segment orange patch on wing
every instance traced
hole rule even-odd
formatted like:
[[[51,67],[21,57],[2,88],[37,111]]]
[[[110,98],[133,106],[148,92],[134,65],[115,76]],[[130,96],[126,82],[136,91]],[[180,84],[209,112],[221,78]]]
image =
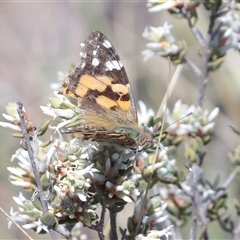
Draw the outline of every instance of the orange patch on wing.
[[[98,76],[97,79],[103,83],[107,85],[111,85],[112,81],[112,78],[111,78],[104,76]]]
[[[107,86],[107,84],[106,83],[108,78],[104,79],[104,81],[101,80],[101,79],[93,77],[89,75],[83,75],[80,79],[79,84],[84,86],[89,89],[94,90],[98,90],[100,92],[104,92]],[[81,87],[83,86],[78,86]]]
[[[81,84],[80,80],[77,85],[75,90],[75,94],[78,96],[83,97],[87,94],[89,88]]]
[[[112,88],[113,92],[121,92],[119,93],[125,94],[129,93],[129,89],[127,85],[119,84],[114,84],[110,87]]]
[[[124,101],[118,100],[117,102],[121,109],[127,111],[129,111],[131,108],[131,102],[129,101]]]
[[[108,109],[115,107],[117,107],[118,106],[116,102],[109,98],[105,96],[101,95],[96,98],[96,102],[101,106]]]

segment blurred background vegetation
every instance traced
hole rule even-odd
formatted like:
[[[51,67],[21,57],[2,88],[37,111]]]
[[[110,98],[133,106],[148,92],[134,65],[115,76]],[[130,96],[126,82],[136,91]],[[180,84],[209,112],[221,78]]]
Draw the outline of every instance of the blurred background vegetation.
[[[185,21],[175,19],[166,12],[148,14],[145,1],[119,2],[115,1],[79,2],[65,2],[49,3],[11,2],[0,3],[0,94],[1,98],[0,105],[0,112],[4,113],[8,102],[16,101],[18,97],[22,99],[27,112],[33,123],[37,126],[45,117],[38,106],[48,103],[48,97],[53,96],[53,92],[49,85],[57,82],[57,71],[67,72],[71,63],[78,65],[80,45],[94,29],[101,31],[108,37],[117,50],[124,64],[132,86],[136,101],[141,99],[156,112],[166,91],[169,73],[169,64],[167,60],[155,56],[144,63],[141,53],[145,48],[145,42],[142,37],[142,33],[145,27],[162,25],[166,21],[174,26],[172,30],[178,40],[185,39],[188,44],[188,56],[199,65],[201,63],[197,53],[199,48]],[[214,179],[219,173],[222,183],[232,170],[228,158],[228,152],[233,150],[239,144],[239,137],[230,130],[229,125],[233,125],[236,129],[240,129],[240,90],[239,75],[240,57],[238,52],[230,51],[227,55],[224,63],[220,69],[210,74],[210,82],[207,88],[203,107],[211,110],[216,107],[220,107],[220,114],[217,119],[217,123],[212,141],[207,147],[207,155],[205,159],[204,169],[210,181]],[[1,155],[0,170],[0,185],[1,191],[0,206],[9,212],[11,206],[16,209],[12,196],[17,196],[19,189],[9,183],[6,167],[15,165],[10,160],[12,155],[18,147],[19,141],[11,136],[9,129],[0,129],[1,138],[0,151]],[[189,67],[185,66],[182,71],[177,84],[168,102],[171,109],[178,98],[188,105],[197,103],[198,80]],[[13,225],[8,231],[6,218],[0,214],[0,224],[1,239],[25,239]],[[207,28],[208,16],[204,9],[200,9],[197,27],[205,33]],[[230,199],[239,198],[240,190],[237,179],[229,189]],[[224,239],[231,237],[220,231],[215,232],[215,227],[209,235],[217,239]],[[34,239],[50,238],[47,236],[35,235],[31,230]],[[176,157],[184,168],[185,159]],[[233,209],[233,202],[229,202],[229,207]],[[173,66],[170,73],[173,74],[175,67]],[[5,121],[1,115],[0,121]]]

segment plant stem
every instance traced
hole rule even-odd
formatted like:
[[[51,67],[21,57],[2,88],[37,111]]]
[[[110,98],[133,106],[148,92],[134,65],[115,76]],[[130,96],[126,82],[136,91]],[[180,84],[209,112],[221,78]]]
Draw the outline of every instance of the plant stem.
[[[37,165],[37,157],[33,150],[30,140],[30,137],[27,132],[27,127],[24,119],[23,108],[23,104],[21,100],[19,98],[17,101],[18,109],[17,109],[20,120],[22,133],[23,133],[24,139],[29,157],[33,171],[35,178],[38,192],[41,204],[43,214],[48,213],[48,207],[47,202],[44,195],[42,185],[41,186],[40,174]],[[56,238],[54,231],[51,229],[49,229],[49,232],[53,240],[57,239]],[[33,136],[35,141],[33,141],[34,144],[36,144],[36,137],[37,136]],[[34,146],[35,152],[36,150],[36,145]]]
[[[116,207],[115,205],[111,205],[112,206],[109,206],[110,222],[111,227],[110,234],[110,240],[118,240],[117,232],[116,227],[117,229],[116,220]]]
[[[104,240],[105,238],[105,236],[103,232],[104,225],[105,215],[106,209],[106,205],[103,203],[101,203],[102,207],[101,218],[100,216],[100,221],[95,225],[92,224],[91,226],[88,226],[89,228],[98,232],[98,235],[100,240]]]
[[[103,233],[104,223],[106,210],[106,206],[103,202],[101,205],[102,205],[102,209],[101,216],[100,220],[99,225],[98,233],[99,239],[104,240],[105,238],[104,234]]]

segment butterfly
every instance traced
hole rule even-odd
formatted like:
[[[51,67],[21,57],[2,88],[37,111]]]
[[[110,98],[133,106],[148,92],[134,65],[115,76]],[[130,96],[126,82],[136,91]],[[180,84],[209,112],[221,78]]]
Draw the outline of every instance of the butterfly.
[[[81,44],[82,50],[80,53],[80,64],[74,71],[64,82],[59,92],[61,94],[77,99],[80,110],[79,118],[80,122],[79,126],[72,131],[79,133],[83,139],[89,139],[109,145],[116,145],[131,149],[146,148],[152,145],[153,141],[153,135],[149,132],[140,128],[138,123],[136,107],[128,78],[125,69],[119,56],[113,46],[104,34],[98,31],[93,31],[85,41]]]

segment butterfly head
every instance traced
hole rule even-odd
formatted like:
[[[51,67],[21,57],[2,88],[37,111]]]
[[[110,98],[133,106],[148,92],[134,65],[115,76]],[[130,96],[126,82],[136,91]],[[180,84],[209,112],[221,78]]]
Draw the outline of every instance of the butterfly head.
[[[153,135],[149,132],[142,130],[139,134],[137,141],[137,145],[138,145],[140,149],[145,149],[150,147],[153,143]]]

